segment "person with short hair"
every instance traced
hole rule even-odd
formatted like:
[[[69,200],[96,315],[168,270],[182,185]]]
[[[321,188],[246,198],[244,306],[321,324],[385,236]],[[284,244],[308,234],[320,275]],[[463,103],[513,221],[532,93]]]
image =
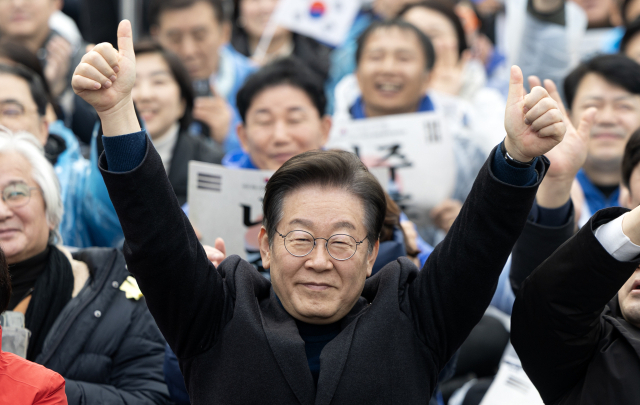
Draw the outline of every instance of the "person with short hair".
[[[430,93],[437,92],[444,96],[450,96],[445,110],[456,109],[455,115],[462,116],[464,121],[468,121],[467,128],[476,143],[488,153],[502,137],[504,98],[498,90],[487,87],[487,76],[484,66],[477,60],[472,58],[461,19],[457,15],[455,6],[438,0],[428,0],[408,5],[400,11],[399,18],[412,24],[422,31],[431,41],[434,46],[435,56],[434,68],[430,71],[429,86]]]
[[[233,255],[215,267],[208,259],[172,193],[161,160],[137,122],[130,93],[135,81],[135,58],[129,21],[122,21],[118,29],[119,51],[101,43],[86,55],[73,76],[74,90],[99,111],[104,130],[105,152],[99,161],[103,176],[126,235],[124,250],[130,270],[135,274],[161,330],[179,359],[193,404],[216,403],[427,403],[440,371],[484,313],[511,248],[527,218],[536,189],[548,166],[542,155],[561,142],[566,129],[556,103],[541,86],[526,95],[520,69],[512,68],[512,86],[505,116],[506,141],[492,152],[450,233],[433,252],[422,272],[403,257],[367,280],[379,250],[379,236],[386,212],[383,188],[355,155],[345,151],[309,151],[289,159],[267,182],[263,203],[263,226],[259,235],[262,263],[271,271],[271,283],[238,257]],[[107,81],[116,68],[119,73],[116,82]]]
[[[247,77],[256,69],[249,60],[228,45],[231,35],[231,25],[226,14],[223,0],[152,0],[149,7],[150,26],[151,34],[159,41],[162,46],[178,55],[184,64],[195,83],[197,97],[194,105],[193,118],[201,124],[198,132],[205,134],[227,153],[240,147],[235,130],[239,120],[235,104],[235,95]]]
[[[368,118],[429,111],[442,112],[449,125],[450,135],[453,140],[456,172],[456,179],[451,196],[431,211],[434,226],[419,230],[428,242],[435,245],[448,230],[455,219],[485,159],[485,153],[471,133],[462,129],[464,119],[448,115],[449,99],[437,92],[429,91],[430,75],[435,62],[435,50],[429,38],[415,26],[403,20],[392,20],[374,23],[367,28],[358,39],[358,48],[356,52],[357,69],[354,76],[346,77],[337,89],[335,121]]]
[[[357,48],[357,39],[368,26],[374,22],[395,19],[405,5],[421,1],[419,0],[375,0],[371,2],[364,2],[361,10],[356,17],[343,43],[334,49],[331,53],[330,58],[330,63],[329,76],[327,80],[325,90],[328,98],[327,109],[328,113],[333,115],[335,106],[334,93],[338,84],[347,76],[352,74],[355,70],[357,65],[355,56]]]
[[[122,254],[115,248],[97,248],[77,250],[73,254],[58,244],[60,240],[58,227],[64,212],[59,186],[54,169],[44,157],[41,146],[35,137],[25,132],[12,133],[2,128],[0,135],[0,247],[4,251],[11,275],[12,296],[7,309],[24,314],[26,327],[31,332],[25,357],[59,373],[65,378],[65,391],[70,404],[166,404],[168,397],[162,371],[164,341],[150,314],[133,278],[129,275]]]
[[[576,223],[571,197],[572,178],[586,158],[591,143],[589,127],[597,116],[595,107],[583,112],[578,136],[571,136],[568,129],[564,143],[549,154],[551,169],[537,192],[537,219],[529,221],[514,248],[510,279],[517,296],[513,309],[511,339],[526,372],[545,402],[549,404],[635,404],[640,391],[635,383],[640,375],[640,357],[636,346],[640,336],[640,272],[638,268],[639,241],[637,235],[640,198],[640,131],[636,130],[630,137],[623,154],[621,176],[622,186],[626,191],[621,199],[621,207],[611,207],[600,210],[575,235]]]
[[[12,353],[2,351],[2,328],[0,324],[0,403],[20,405],[67,405],[67,399],[65,393],[65,381],[59,374],[42,366],[24,359]],[[0,316],[8,307],[11,296],[11,279],[3,249],[0,248]]]
[[[623,55],[601,55],[582,63],[567,76],[564,83],[564,91],[571,120],[576,127],[581,116],[588,108],[595,107],[597,111],[589,139],[588,155],[583,167],[578,173],[577,178],[580,187],[577,192],[585,197],[580,214],[579,226],[583,226],[592,215],[600,209],[619,205],[620,166],[625,145],[630,136],[640,125],[640,65]]]

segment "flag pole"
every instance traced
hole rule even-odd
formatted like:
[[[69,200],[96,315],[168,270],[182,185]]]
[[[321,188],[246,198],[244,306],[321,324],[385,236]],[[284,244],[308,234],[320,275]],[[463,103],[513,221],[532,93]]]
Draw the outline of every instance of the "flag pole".
[[[273,12],[266,27],[261,36],[260,40],[256,49],[253,55],[253,58],[257,63],[262,64],[263,61],[267,54],[268,49],[271,43],[276,31],[278,27],[278,21],[277,16],[278,12],[278,8],[276,7]]]

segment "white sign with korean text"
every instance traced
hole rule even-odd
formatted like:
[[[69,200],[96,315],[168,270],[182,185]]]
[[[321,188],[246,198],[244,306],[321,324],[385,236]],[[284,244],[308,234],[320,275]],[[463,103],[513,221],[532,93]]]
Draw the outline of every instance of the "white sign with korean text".
[[[292,31],[311,37],[329,45],[338,46],[342,44],[346,38],[358,12],[361,6],[360,0],[280,0],[274,17],[277,24],[285,27]]]
[[[513,347],[509,344],[506,349],[497,374],[489,389],[481,402],[481,405],[544,405],[544,403],[535,387],[526,374],[523,369],[520,361]]]
[[[192,161],[189,164],[189,185],[188,189],[189,219],[202,235],[202,243],[213,246],[216,238],[220,237],[224,239],[228,256],[234,254],[247,258],[247,250],[259,252],[258,237],[262,221],[262,202],[265,185],[274,172],[268,171],[245,169],[229,169],[219,165]]]
[[[388,169],[389,185],[387,189],[392,198],[399,204],[410,219],[419,225],[429,225],[429,211],[438,204],[451,196],[454,190],[456,177],[456,166],[452,137],[447,133],[441,115],[432,112],[405,114],[357,120],[347,120],[335,122],[331,134],[328,147],[355,152],[368,167],[383,167]]]

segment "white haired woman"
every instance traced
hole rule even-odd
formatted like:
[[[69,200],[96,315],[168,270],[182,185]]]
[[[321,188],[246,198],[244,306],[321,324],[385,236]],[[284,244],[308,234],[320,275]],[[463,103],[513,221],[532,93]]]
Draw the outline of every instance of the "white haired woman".
[[[140,294],[136,294],[134,280],[129,277],[122,254],[115,249],[95,248],[77,251],[72,254],[55,244],[59,240],[58,229],[63,213],[58,181],[53,169],[42,153],[42,148],[36,138],[26,133],[13,133],[0,127],[0,247],[5,253],[11,276],[12,296],[7,309],[25,314],[27,328],[31,331],[26,357],[64,376],[69,404],[162,404],[168,400],[162,372],[164,342]]]

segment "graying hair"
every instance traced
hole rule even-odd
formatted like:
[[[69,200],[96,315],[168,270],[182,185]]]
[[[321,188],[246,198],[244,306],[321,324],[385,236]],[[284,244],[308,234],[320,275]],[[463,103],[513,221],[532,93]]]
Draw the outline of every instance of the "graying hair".
[[[31,164],[32,170],[31,174],[33,179],[40,187],[45,205],[46,217],[48,224],[52,229],[49,234],[49,244],[62,244],[63,241],[58,229],[64,212],[59,182],[53,167],[47,160],[44,155],[44,149],[42,145],[35,136],[25,131],[13,132],[5,127],[0,125],[0,154],[11,153],[17,153],[21,155]]]

